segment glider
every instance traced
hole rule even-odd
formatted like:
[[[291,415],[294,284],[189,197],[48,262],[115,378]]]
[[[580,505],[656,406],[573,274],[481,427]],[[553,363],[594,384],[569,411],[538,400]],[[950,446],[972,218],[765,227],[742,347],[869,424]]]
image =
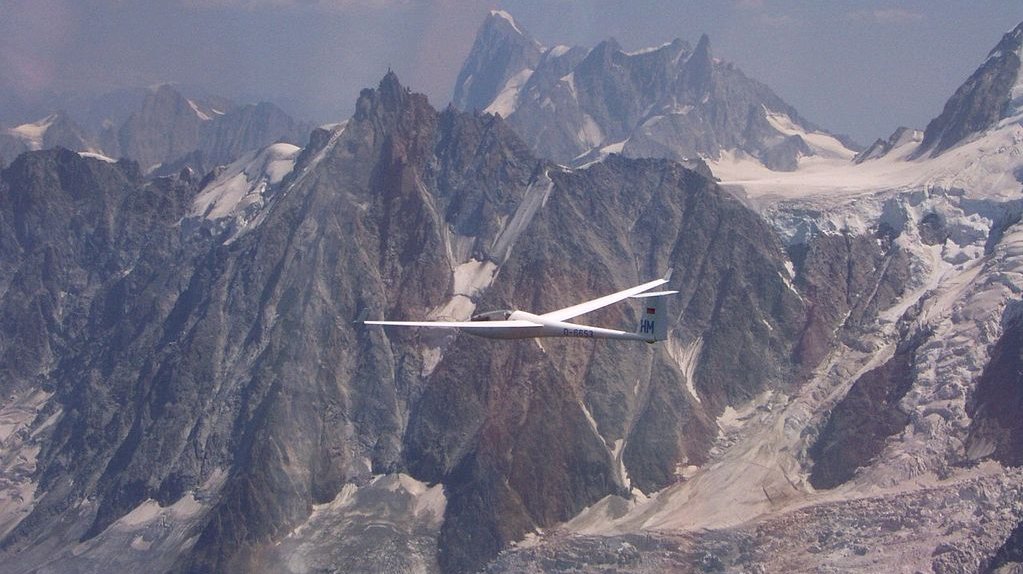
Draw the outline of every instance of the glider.
[[[497,310],[473,315],[469,321],[384,321],[359,319],[357,323],[371,325],[456,329],[469,334],[493,339],[519,339],[543,337],[566,337],[632,340],[653,343],[667,339],[667,315],[663,301],[663,297],[679,291],[650,291],[655,288],[668,282],[672,272],[670,268],[664,277],[589,301],[540,315],[518,310]],[[636,332],[630,332],[591,326],[570,322],[568,320],[629,298],[646,298],[643,311]]]

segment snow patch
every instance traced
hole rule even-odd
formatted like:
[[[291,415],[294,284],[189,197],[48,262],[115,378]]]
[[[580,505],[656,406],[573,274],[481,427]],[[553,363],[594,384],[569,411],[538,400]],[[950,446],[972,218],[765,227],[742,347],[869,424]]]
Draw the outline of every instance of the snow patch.
[[[658,46],[644,48],[629,52],[623,52],[628,56],[636,56],[650,53],[658,51],[667,47],[671,46],[672,42],[667,42],[663,44]]]
[[[117,160],[104,155],[99,153],[91,152],[78,152],[79,156],[84,157],[82,158],[96,159],[107,163],[116,164]]]
[[[255,213],[265,205],[271,188],[282,181],[285,176],[293,170],[300,148],[291,144],[277,143],[261,150],[249,152],[233,163],[227,166],[221,174],[201,191],[193,201],[191,212],[193,216],[213,220],[225,218],[232,218],[246,221],[254,217]]]
[[[546,172],[529,186],[510,221],[504,227],[495,239],[490,251],[493,257],[499,264],[503,264],[510,257],[512,249],[518,238],[528,225],[539,208],[543,206],[554,187],[553,181]]]
[[[200,120],[205,121],[211,121],[212,119],[210,116],[200,109],[197,103],[189,98],[188,103],[191,108]]]
[[[481,292],[492,284],[499,265],[492,261],[478,261],[472,259],[453,268],[453,295],[444,303],[431,310],[426,316],[431,320],[465,321],[469,319],[476,307],[476,299]],[[429,345],[422,349],[423,361],[422,376],[428,378],[443,357],[443,339],[439,345]]]
[[[203,487],[186,494],[173,504],[163,507],[153,499],[147,499],[113,523],[98,535],[58,551],[58,556],[52,558],[67,571],[93,571],[101,563],[104,571],[129,571],[144,563],[152,571],[165,571],[170,569],[174,560],[194,545],[196,529],[212,506],[224,481],[218,477],[227,475],[221,471],[214,474]],[[84,520],[91,520],[88,512],[82,512]],[[207,485],[213,486],[215,490],[206,490]],[[92,502],[85,502],[82,508],[89,506]]]
[[[58,118],[57,114],[52,114],[34,123],[23,124],[12,128],[6,129],[7,133],[23,141],[30,151],[37,151],[43,149],[43,141],[46,132]]]
[[[851,161],[856,153],[847,148],[833,136],[820,132],[809,132],[797,124],[786,114],[772,111],[764,107],[767,121],[774,129],[787,136],[799,135],[817,155]]]
[[[612,153],[617,154],[621,154],[626,144],[629,140],[627,139],[615,143],[604,146],[600,151],[603,158]]]
[[[565,45],[556,45],[547,52],[549,58],[556,58],[560,57],[570,51],[570,47]]]
[[[865,196],[921,190],[933,188],[965,190],[968,195],[987,199],[1010,200],[1019,197],[1021,185],[1012,174],[1023,164],[1023,114],[1002,121],[997,128],[987,135],[947,151],[938,157],[910,161],[906,159],[916,148],[910,145],[904,146],[878,159],[856,164],[840,157],[803,157],[797,170],[790,172],[774,172],[763,166],[758,160],[738,151],[723,151],[718,158],[706,158],[707,163],[724,186],[741,186],[749,198],[756,203],[773,205],[786,200],[799,201],[802,207],[812,209],[818,206],[838,207]]]
[[[491,261],[478,261],[471,258],[469,261],[456,266],[452,271],[453,277],[453,293],[448,302],[432,310],[428,316],[431,320],[436,319],[459,321],[467,320],[475,309],[475,298],[492,283],[497,270],[497,264]]]
[[[685,383],[688,391],[698,404],[702,402],[695,387],[695,372],[704,341],[703,337],[699,336],[685,346],[673,339],[668,344],[667,349],[669,354],[679,367],[685,378]]]
[[[576,134],[578,140],[582,142],[586,147],[591,148],[597,147],[604,139],[605,137],[600,127],[596,122],[589,114],[583,113],[582,120],[582,124]]]
[[[535,70],[525,68],[508,79],[495,99],[485,108],[484,112],[500,115],[505,118],[509,117],[517,108],[519,104],[519,96],[522,86],[526,84]]]
[[[570,73],[560,78],[560,83],[564,83],[567,87],[571,96],[573,100],[578,100],[578,96],[577,91],[575,84],[574,77],[574,72],[570,72]]]
[[[525,35],[523,31],[519,28],[516,22],[512,16],[507,12],[503,10],[491,10],[490,15],[499,17],[507,21],[517,33],[521,35]]]

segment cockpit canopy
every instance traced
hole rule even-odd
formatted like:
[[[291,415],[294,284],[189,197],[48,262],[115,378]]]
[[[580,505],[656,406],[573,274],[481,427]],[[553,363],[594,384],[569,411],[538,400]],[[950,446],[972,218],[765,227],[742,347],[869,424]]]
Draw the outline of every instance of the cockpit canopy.
[[[500,321],[507,320],[512,312],[511,310],[497,310],[493,311],[476,314],[471,317],[471,321]]]

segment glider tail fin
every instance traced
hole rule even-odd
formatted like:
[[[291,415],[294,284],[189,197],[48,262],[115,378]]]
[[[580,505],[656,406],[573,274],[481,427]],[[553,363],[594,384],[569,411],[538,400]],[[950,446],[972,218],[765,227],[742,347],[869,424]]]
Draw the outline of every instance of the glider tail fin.
[[[678,291],[665,291],[661,292],[648,294],[644,299],[643,312],[640,317],[637,333],[650,343],[667,339],[668,324],[669,320],[665,296],[676,293]]]

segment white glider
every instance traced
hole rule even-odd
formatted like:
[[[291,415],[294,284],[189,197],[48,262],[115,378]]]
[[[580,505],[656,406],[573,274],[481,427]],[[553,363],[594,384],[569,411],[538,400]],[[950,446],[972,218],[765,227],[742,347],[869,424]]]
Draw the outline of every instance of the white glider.
[[[667,339],[667,316],[662,297],[679,291],[665,291],[651,292],[652,289],[668,282],[672,272],[670,268],[664,277],[603,297],[540,315],[518,310],[500,310],[473,315],[470,321],[390,321],[358,320],[357,323],[373,325],[456,329],[477,336],[498,339],[518,339],[544,337],[568,337],[631,340],[653,343]],[[646,297],[644,308],[636,332],[630,332],[603,328],[568,322],[568,320],[626,299]]]

